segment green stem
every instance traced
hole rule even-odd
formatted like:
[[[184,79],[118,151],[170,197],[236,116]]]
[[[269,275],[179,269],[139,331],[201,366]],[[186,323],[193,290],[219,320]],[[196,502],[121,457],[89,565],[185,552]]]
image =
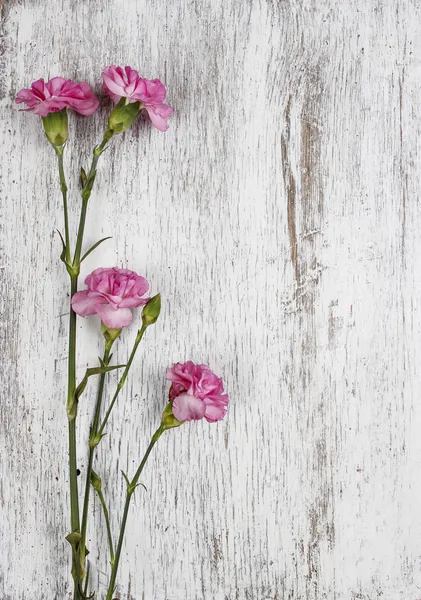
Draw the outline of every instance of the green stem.
[[[100,439],[103,433],[115,403],[120,392],[123,387],[129,372],[138,347],[148,326],[142,325],[141,329],[138,331],[134,345],[128,361],[125,368],[122,376],[119,382],[115,393],[112,399],[109,407],[99,429],[96,437]]]
[[[86,573],[85,582],[83,593],[84,596],[87,597],[88,591],[89,580],[90,574],[90,563],[91,562],[87,561],[87,569]]]
[[[91,484],[90,482],[93,465],[93,460],[95,451],[95,447],[90,442],[89,447],[89,455],[85,486],[84,500],[81,527],[81,548],[85,548],[86,544],[87,522],[88,517],[89,501]],[[96,435],[99,422],[106,373],[101,373],[94,415],[91,427],[90,440]],[[111,341],[106,343],[103,359],[103,363],[106,367],[109,364],[111,348],[114,340]]]
[[[78,493],[77,470],[76,439],[76,417],[69,420],[69,458],[70,480],[71,527],[72,532],[78,532],[80,529]],[[76,387],[76,315],[70,305],[69,336],[68,376],[68,403],[72,401]],[[77,290],[77,276],[71,276],[71,298]]]
[[[106,524],[108,541],[110,555],[110,559],[111,567],[113,567],[115,559],[114,556],[113,542],[112,537],[108,511],[103,494],[101,489],[96,490],[98,496],[102,507],[105,520]]]
[[[69,224],[68,213],[67,192],[68,190],[65,177],[63,159],[64,150],[64,146],[62,147],[54,147],[57,156],[59,173],[60,185],[63,201],[64,220],[65,236],[65,254],[66,262],[69,263],[71,259],[70,254],[70,245]]]
[[[96,176],[96,170],[98,161],[105,148],[106,145],[111,138],[113,134],[107,130],[100,145],[96,147],[93,152],[93,156],[91,166],[86,181],[82,190],[82,205],[78,229],[75,252],[73,261],[73,265],[75,268],[79,268],[84,230],[85,226],[88,202],[90,198],[93,186]]]
[[[71,532],[80,532],[79,500],[78,495],[77,466],[76,437],[76,415],[68,421],[69,433],[69,467],[70,489],[71,525]],[[76,316],[70,304],[69,338],[68,377],[68,405],[73,401],[76,385]],[[77,289],[77,275],[71,275],[71,283],[70,298],[72,298]],[[79,582],[77,576],[74,576],[74,600],[80,600]],[[72,570],[74,574],[78,573],[78,566],[73,563]],[[73,561],[77,560],[72,552]]]
[[[140,476],[151,452],[154,446],[164,431],[164,427],[162,423],[153,436],[144,456],[134,477],[127,488],[127,492],[123,515],[117,547],[116,551],[114,564],[112,568],[109,585],[107,593],[106,600],[112,600],[118,569],[125,532],[128,514],[130,506],[131,498],[136,488]]]

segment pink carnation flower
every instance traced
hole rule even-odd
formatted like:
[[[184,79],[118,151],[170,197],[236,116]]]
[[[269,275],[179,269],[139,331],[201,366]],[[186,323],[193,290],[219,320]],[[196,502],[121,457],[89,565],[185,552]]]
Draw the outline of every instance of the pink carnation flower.
[[[75,313],[83,317],[98,314],[105,326],[114,329],[119,329],[130,324],[132,320],[132,313],[130,309],[144,305],[148,302],[149,298],[142,297],[149,289],[148,281],[131,270],[115,268],[99,268],[92,272],[85,280],[88,290],[76,292],[72,298],[72,307]]]
[[[164,103],[166,95],[166,90],[164,86],[158,79],[150,80],[145,79],[139,76],[138,72],[128,66],[124,68],[116,66],[111,66],[104,69],[102,74],[103,80],[103,87],[105,91],[112,99],[117,104],[122,97],[127,98],[129,102],[141,102],[148,113],[153,124],[159,131],[166,131],[168,127],[167,119],[173,114],[173,109]]]
[[[94,113],[98,107],[99,103],[88,84],[83,82],[77,84],[70,80],[67,80],[61,77],[54,77],[45,84],[44,79],[40,79],[31,84],[31,88],[22,89],[17,95],[15,100],[17,104],[23,103],[27,105],[27,111],[31,111],[38,115],[44,117],[53,112],[57,112],[66,108],[70,108],[86,117]]]
[[[172,403],[172,413],[177,420],[182,422],[187,421],[205,419],[210,422],[215,422],[223,419],[226,413],[229,399],[228,395],[224,392],[222,379],[218,377],[204,364],[197,365],[191,361],[183,363],[177,363],[171,368],[167,370],[166,379],[172,382],[169,394],[169,398]]]

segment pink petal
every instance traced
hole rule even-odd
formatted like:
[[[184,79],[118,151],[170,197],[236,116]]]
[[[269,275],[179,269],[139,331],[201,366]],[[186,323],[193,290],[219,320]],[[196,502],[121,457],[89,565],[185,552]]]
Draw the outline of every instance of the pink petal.
[[[112,306],[108,305],[102,305],[97,307],[97,313],[101,319],[101,320],[107,327],[117,329],[127,326],[131,323],[132,319],[132,314],[130,308],[118,308],[116,311]]]
[[[120,98],[126,95],[125,94],[124,87],[120,85],[119,86],[105,70],[103,74],[104,89],[113,100],[116,103],[116,98]]]
[[[202,401],[187,393],[182,393],[173,400],[172,408],[173,414],[177,420],[181,421],[181,422],[201,419],[205,416],[206,406]]]
[[[83,317],[92,315],[97,313],[97,308],[104,301],[98,294],[94,293],[90,293],[86,291],[80,291],[75,293],[72,298],[72,307],[74,312]]]
[[[63,88],[68,81],[68,80],[65,79],[61,77],[55,77],[53,78],[47,82],[46,87],[50,93],[51,95],[58,96],[62,95]]]
[[[166,95],[166,88],[158,78],[153,80],[145,80],[146,94],[149,98],[152,103],[157,104],[161,104],[164,102]]]
[[[225,416],[227,411],[226,405],[222,404],[205,404],[206,408],[204,418],[209,422],[214,422],[222,420]]]
[[[159,130],[164,132],[168,130],[168,126],[167,119],[173,114],[173,110],[171,107],[164,104],[154,105],[156,106],[148,105],[143,106],[147,111],[151,120],[153,125]]]
[[[149,298],[143,297],[141,298],[137,296],[133,296],[135,297],[127,297],[122,300],[118,303],[119,308],[135,308],[140,306],[144,306],[149,300]]]

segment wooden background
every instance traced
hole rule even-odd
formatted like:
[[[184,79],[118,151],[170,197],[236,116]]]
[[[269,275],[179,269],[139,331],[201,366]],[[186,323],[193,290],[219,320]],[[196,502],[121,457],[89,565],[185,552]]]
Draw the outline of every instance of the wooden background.
[[[84,263],[82,277],[99,265],[129,267],[145,275],[163,296],[163,318],[149,330],[95,463],[105,482],[105,496],[113,502],[112,525],[116,534],[125,492],[120,467],[132,474],[157,422],[166,397],[165,369],[175,360],[207,361],[225,380],[232,399],[228,420],[218,425],[191,424],[165,434],[143,475],[149,493],[139,490],[131,512],[117,594],[123,600],[421,600],[421,409],[420,394],[421,310],[420,302],[421,70],[421,7],[416,0],[73,0],[3,0],[0,76],[1,218],[1,451],[0,600],[69,600],[68,559],[67,435],[64,399],[68,313],[67,276],[59,260],[60,242],[54,229],[63,225],[54,154],[44,139],[38,117],[17,111],[13,101],[18,90],[38,78],[59,75],[90,82],[100,92],[100,70],[110,64],[129,64],[148,77],[164,81],[175,114],[165,135],[142,119],[103,156],[89,210],[86,247],[105,234],[114,236]],[[77,172],[101,137],[109,103],[91,119],[70,116],[71,136],[66,155],[73,229],[79,208]],[[97,549],[107,541],[97,502],[88,544],[99,598],[103,598],[107,563]],[[79,377],[101,352],[96,319],[79,320]],[[93,382],[81,405],[80,443],[85,443],[95,388]],[[135,336],[134,326],[123,335],[115,359],[123,363]],[[87,452],[83,444],[78,463],[83,479]]]

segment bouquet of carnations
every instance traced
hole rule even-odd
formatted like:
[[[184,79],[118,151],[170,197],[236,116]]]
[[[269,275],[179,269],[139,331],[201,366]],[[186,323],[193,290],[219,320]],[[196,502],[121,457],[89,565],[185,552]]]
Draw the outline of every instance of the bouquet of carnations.
[[[145,110],[154,126],[161,131],[166,131],[173,109],[165,103],[166,89],[158,79],[146,80],[130,67],[111,66],[102,71],[103,89],[115,104],[108,118],[102,141],[93,150],[92,161],[89,170],[80,170],[80,217],[74,244],[69,228],[68,193],[63,158],[69,135],[68,109],[88,117],[98,109],[99,102],[89,85],[55,77],[47,82],[40,79],[18,93],[15,102],[26,105],[26,110],[40,116],[46,137],[57,157],[59,182],[63,203],[64,229],[60,234],[62,249],[60,257],[69,276],[71,304],[69,308],[67,401],[66,406],[69,439],[70,531],[66,537],[71,547],[71,567],[74,584],[73,599],[80,600],[93,597],[95,591],[90,589],[87,539],[91,487],[97,495],[102,508],[107,535],[110,570],[106,600],[113,600],[130,503],[136,488],[142,484],[139,480],[152,449],[164,432],[188,421],[204,419],[210,422],[220,421],[227,412],[228,397],[224,390],[222,380],[213,373],[208,366],[191,362],[177,363],[167,370],[166,377],[170,384],[168,401],[163,409],[161,421],[134,475],[123,474],[127,487],[119,535],[115,541],[111,530],[108,509],[102,489],[100,476],[94,470],[95,454],[112,416],[112,412],[131,369],[138,348],[148,328],[157,322],[161,307],[160,294],[149,297],[149,283],[144,277],[126,268],[98,268],[85,278],[86,289],[78,290],[78,280],[82,262],[109,237],[101,239],[88,249],[84,248],[83,240],[89,202],[96,178],[98,161],[114,137],[127,131],[141,112]],[[88,368],[80,382],[76,377],[76,361],[77,315],[84,317],[99,315],[98,334],[103,336],[104,352],[97,365]],[[90,430],[86,435],[86,450],[89,455],[83,495],[79,498],[77,461],[78,451],[76,437],[78,405],[86,390],[89,378],[96,375],[100,377],[95,401],[93,405]],[[142,308],[141,317],[134,343],[126,364],[112,365],[112,350],[123,330],[133,324],[135,308]],[[122,373],[110,400],[106,403],[107,373],[118,368]]]

